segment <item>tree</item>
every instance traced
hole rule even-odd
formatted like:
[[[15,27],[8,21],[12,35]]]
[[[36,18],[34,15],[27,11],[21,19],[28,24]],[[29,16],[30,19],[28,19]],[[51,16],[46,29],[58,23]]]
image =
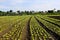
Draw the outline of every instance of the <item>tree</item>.
[[[60,12],[60,10],[57,10],[57,12]]]
[[[14,10],[10,10],[10,13],[14,12],[12,11]]]
[[[25,14],[29,15],[29,11],[25,11]]]
[[[21,15],[21,13],[18,9],[17,13],[20,15]]]
[[[0,13],[2,12],[1,10]]]
[[[48,10],[48,13],[54,13],[54,11],[52,10]]]

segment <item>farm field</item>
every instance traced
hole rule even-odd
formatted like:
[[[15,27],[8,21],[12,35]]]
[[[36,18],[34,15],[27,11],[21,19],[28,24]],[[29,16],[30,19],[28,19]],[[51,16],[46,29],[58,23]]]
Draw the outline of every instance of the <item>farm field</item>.
[[[0,40],[60,40],[60,15],[24,15],[22,16],[0,16]]]

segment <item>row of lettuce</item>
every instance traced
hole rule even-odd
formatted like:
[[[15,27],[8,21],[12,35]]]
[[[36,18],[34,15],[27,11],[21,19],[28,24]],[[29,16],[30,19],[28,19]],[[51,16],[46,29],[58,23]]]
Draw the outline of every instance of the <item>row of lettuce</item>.
[[[60,22],[59,23],[60,20],[54,19],[55,18],[50,18],[46,16],[40,16],[42,17],[39,16],[37,17],[39,21],[41,21],[47,28],[56,33],[60,35]],[[57,26],[58,24],[59,26]]]
[[[10,26],[7,26],[5,27],[5,26],[1,27],[2,30],[0,30],[0,40],[20,40],[21,39],[21,35],[24,28],[26,26],[26,22],[29,20],[30,16],[28,17],[28,16],[16,16],[16,17],[14,16],[13,17],[9,17],[8,16],[6,17],[7,19],[6,21],[4,20],[5,21],[5,25],[10,24]],[[7,21],[8,20],[10,19],[10,21]],[[10,19],[11,18],[11,19]],[[4,29],[3,29],[4,28]],[[3,31],[2,31],[3,30]]]
[[[56,36],[54,38],[54,33],[57,35],[59,35],[58,37],[60,36],[60,22],[59,23],[60,20],[54,19],[55,18],[50,18],[47,16],[38,15],[36,16],[32,16],[31,20],[30,21],[30,25],[31,39],[34,40],[55,40],[56,38],[55,39]],[[0,19],[1,23],[0,24],[1,27],[0,30],[1,28],[0,33],[1,34],[3,35],[1,35],[1,39],[4,40],[10,40],[8,39],[13,40],[21,40],[22,36],[22,32],[26,26],[28,24],[26,24],[30,18],[31,16],[32,15],[28,16],[14,16],[10,17],[12,16],[0,17],[1,21]],[[49,30],[51,31],[54,32],[50,34],[48,31]],[[2,30],[3,32],[5,29],[6,32],[3,34],[2,34]],[[38,23],[40,22],[44,25],[42,25]],[[47,31],[45,28],[49,29]],[[46,27],[44,28],[43,26],[44,26]],[[39,22],[37,21],[38,20],[39,20]],[[3,24],[3,25],[2,26],[2,24]],[[9,31],[7,31],[7,30],[8,30]],[[53,35],[52,36],[52,34],[53,34]],[[37,20],[36,19],[37,18]],[[57,38],[57,39],[58,39],[58,38]]]
[[[32,36],[32,40],[47,40],[51,39],[51,40],[55,38],[51,38],[53,37],[41,26],[39,24],[33,16],[30,23],[31,34]]]
[[[50,18],[48,16],[42,16],[42,15],[35,16],[37,18],[37,20],[34,18],[31,19],[31,23],[30,23],[31,25],[30,24],[31,34],[32,34],[32,38],[33,40],[41,40],[42,39],[42,40],[58,40],[60,38],[60,22],[59,22],[60,20],[54,19],[54,18]],[[43,24],[43,26],[41,26],[41,23]],[[40,20],[37,22],[37,20]],[[39,24],[40,21],[41,23]],[[43,27],[44,26],[44,27]]]

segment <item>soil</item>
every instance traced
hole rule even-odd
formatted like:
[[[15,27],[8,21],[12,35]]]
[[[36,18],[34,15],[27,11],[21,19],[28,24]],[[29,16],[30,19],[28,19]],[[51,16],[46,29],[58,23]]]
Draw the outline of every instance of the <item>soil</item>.
[[[30,22],[31,18],[30,18],[23,30],[21,36],[21,40],[31,40],[31,36],[30,29]]]

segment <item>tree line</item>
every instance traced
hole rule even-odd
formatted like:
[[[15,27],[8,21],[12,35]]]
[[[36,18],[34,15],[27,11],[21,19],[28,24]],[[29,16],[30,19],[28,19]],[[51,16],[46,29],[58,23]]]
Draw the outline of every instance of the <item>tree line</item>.
[[[21,15],[19,16],[24,15],[31,15],[42,14],[60,14],[60,10],[54,11],[55,10],[50,10],[43,12],[45,11],[37,11],[39,12],[31,11],[20,11],[18,10],[17,12],[13,12],[13,10],[9,10],[11,11],[3,12],[5,11],[0,11],[0,16],[10,16]]]

